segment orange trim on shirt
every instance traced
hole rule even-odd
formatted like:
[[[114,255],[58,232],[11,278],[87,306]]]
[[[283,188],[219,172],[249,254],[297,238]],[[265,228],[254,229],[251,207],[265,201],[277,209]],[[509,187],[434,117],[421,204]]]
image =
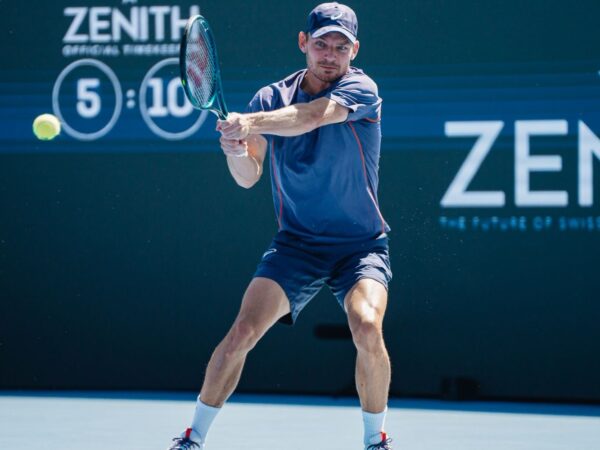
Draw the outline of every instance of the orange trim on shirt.
[[[368,193],[372,201],[378,215],[381,221],[382,227],[382,233],[385,233],[385,221],[380,211],[369,183],[366,168],[366,164],[362,145],[360,140],[354,127],[351,122],[347,122],[357,142],[359,151],[361,158],[363,168],[363,172],[365,180]]]

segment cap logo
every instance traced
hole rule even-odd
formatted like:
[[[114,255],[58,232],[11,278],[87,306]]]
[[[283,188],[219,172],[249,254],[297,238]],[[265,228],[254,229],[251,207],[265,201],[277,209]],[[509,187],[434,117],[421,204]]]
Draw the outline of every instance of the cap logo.
[[[344,14],[345,13],[341,12],[336,14],[330,17],[331,20],[336,20],[341,18],[341,16],[342,18]]]

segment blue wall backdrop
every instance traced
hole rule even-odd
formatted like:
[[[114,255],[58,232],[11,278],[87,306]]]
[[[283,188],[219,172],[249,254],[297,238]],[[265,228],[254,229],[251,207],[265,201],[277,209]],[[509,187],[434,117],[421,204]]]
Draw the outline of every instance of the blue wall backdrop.
[[[241,110],[259,88],[303,67],[296,39],[314,2],[303,1],[66,1],[23,3],[1,1],[0,142],[0,388],[199,389],[207,358],[235,316],[242,293],[276,227],[267,176],[251,191],[235,187],[219,150],[214,116],[196,111],[185,101],[178,77],[178,43],[189,14],[202,13],[211,21],[219,49],[227,101],[231,110]],[[600,12],[598,1],[414,1],[348,2],[358,13],[361,48],[356,64],[377,80],[383,105],[380,199],[382,212],[391,226],[391,256],[394,273],[385,333],[393,363],[393,395],[600,401],[600,303],[597,256],[600,250],[600,56],[596,22]],[[251,354],[239,389],[249,391],[353,394],[354,350],[345,327],[345,319],[329,292],[322,292],[293,328],[275,327]],[[36,141],[30,129],[34,117],[48,111],[61,117],[63,134],[51,142]],[[184,362],[190,370],[173,370]]]

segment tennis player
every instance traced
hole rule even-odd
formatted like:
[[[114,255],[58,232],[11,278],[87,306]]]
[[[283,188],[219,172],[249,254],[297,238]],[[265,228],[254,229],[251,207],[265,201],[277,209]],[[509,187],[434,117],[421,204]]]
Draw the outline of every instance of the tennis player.
[[[388,227],[379,209],[377,195],[381,132],[381,102],[376,83],[361,70],[350,65],[359,52],[357,17],[353,10],[339,3],[323,3],[310,12],[306,31],[298,34],[299,49],[306,55],[307,67],[278,82],[262,88],[251,101],[245,114],[232,113],[216,125],[231,175],[240,186],[250,188],[259,180],[268,154],[275,211],[279,229],[270,246],[265,252],[244,295],[239,313],[228,333],[212,354],[190,428],[174,440],[171,450],[203,448],[211,423],[237,385],[247,355],[269,328],[279,321],[294,322],[302,310],[324,285],[328,286],[347,315],[354,343],[357,349],[356,382],[364,421],[364,449],[391,449],[384,427],[390,379],[390,364],[382,333],[382,324],[387,302],[387,286],[392,276],[388,254]]]

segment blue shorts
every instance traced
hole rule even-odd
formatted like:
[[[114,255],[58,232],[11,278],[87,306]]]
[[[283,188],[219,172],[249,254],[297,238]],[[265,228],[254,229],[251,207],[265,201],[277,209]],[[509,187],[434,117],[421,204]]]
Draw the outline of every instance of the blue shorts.
[[[279,321],[292,325],[301,311],[320,290],[326,284],[330,288],[340,305],[344,310],[344,300],[346,295],[358,280],[365,278],[375,279],[387,288],[392,276],[389,259],[388,246],[388,237],[384,235],[376,239],[354,243],[334,244],[308,243],[286,232],[278,232],[258,266],[254,276],[268,278],[278,283],[286,294],[290,303],[291,313]]]

